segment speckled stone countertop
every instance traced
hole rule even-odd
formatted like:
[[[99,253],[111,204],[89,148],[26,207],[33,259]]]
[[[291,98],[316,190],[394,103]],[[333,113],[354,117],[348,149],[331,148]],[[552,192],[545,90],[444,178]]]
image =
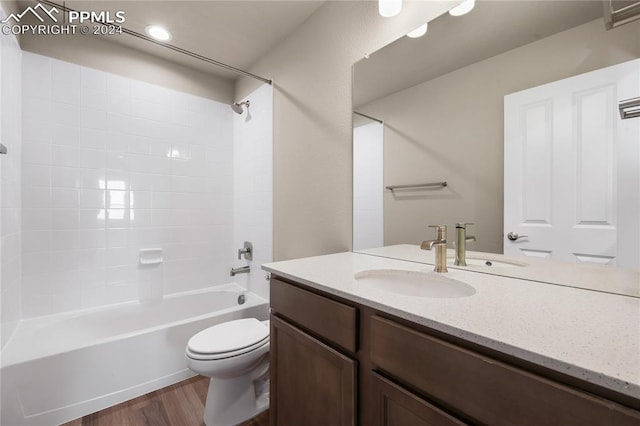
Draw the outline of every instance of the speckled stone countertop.
[[[433,298],[413,297],[365,287],[354,278],[355,273],[372,269],[394,269],[429,272],[434,269],[430,265],[375,256],[348,252],[265,264],[263,270],[297,281],[317,289],[484,346],[636,398],[640,400],[640,298],[612,294],[450,268],[447,277],[472,285],[477,292],[471,296],[459,298]]]

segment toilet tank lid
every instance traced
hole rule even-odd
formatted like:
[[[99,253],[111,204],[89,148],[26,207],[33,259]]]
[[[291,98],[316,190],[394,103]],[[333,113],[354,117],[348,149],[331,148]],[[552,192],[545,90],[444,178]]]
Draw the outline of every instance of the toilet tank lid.
[[[269,334],[269,327],[255,318],[247,318],[245,319],[235,320],[222,323],[208,328],[192,336],[188,343],[188,347],[190,351],[204,354],[215,354],[236,351],[248,347],[268,338]]]

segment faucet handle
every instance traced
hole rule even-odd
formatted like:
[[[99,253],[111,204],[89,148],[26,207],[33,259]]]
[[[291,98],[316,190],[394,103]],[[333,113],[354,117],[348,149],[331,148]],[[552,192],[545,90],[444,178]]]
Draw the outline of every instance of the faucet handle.
[[[240,260],[243,255],[246,260],[252,260],[253,256],[253,246],[251,242],[245,241],[244,244],[243,248],[239,249],[238,250],[238,260]]]
[[[436,235],[436,239],[439,240],[446,240],[447,234],[447,225],[429,225],[430,228],[435,228]]]

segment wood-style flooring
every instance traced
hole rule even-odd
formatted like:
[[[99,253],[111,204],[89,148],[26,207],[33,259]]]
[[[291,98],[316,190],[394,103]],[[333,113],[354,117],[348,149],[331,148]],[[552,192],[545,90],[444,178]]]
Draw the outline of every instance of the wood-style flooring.
[[[200,375],[187,380],[92,414],[82,417],[61,426],[204,426],[203,416],[209,379]],[[260,415],[242,424],[242,426],[269,426],[268,410]]]

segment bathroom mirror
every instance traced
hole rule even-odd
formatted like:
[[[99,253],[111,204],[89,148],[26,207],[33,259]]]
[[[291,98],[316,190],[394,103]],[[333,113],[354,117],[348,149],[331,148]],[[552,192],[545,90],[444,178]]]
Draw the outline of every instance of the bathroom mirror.
[[[479,1],[469,14],[457,17],[445,14],[429,23],[426,35],[415,39],[404,37],[354,64],[353,106],[355,112],[375,119],[369,125],[381,127],[382,162],[361,156],[367,141],[354,133],[354,251],[375,254],[374,247],[408,244],[415,245],[434,236],[428,225],[448,224],[451,249],[457,222],[472,222],[467,231],[477,239],[468,243],[467,250],[500,255],[515,247],[531,247],[525,262],[540,264],[547,256],[554,262],[553,250],[537,249],[535,237],[522,237],[514,242],[507,238],[505,204],[513,201],[513,196],[505,193],[505,169],[508,183],[512,181],[509,169],[514,154],[505,151],[505,96],[559,82],[638,59],[640,55],[640,21],[605,31],[602,3],[597,1]],[[625,220],[631,246],[614,256],[583,256],[603,233],[593,232],[573,239],[570,256],[560,261],[607,264],[631,280],[630,294],[640,295],[640,277],[637,265],[640,261],[640,192],[632,192],[618,197],[616,206],[591,205],[593,215],[599,207],[615,226]],[[639,120],[625,120],[623,131],[631,133],[636,142],[626,158],[634,163],[628,175],[620,175],[618,165],[603,167],[599,163],[608,155],[621,155],[620,147],[606,148],[607,134],[599,141],[602,156],[571,158],[569,164],[580,164],[583,181],[577,194],[563,195],[549,180],[535,187],[536,195],[530,198],[532,209],[545,205],[549,198],[578,199],[586,194],[619,192],[625,182],[640,183],[640,156],[637,129]],[[530,174],[563,174],[547,170],[552,162],[545,151],[529,149],[530,158],[537,156],[536,163],[524,161],[519,167],[528,167]],[[613,91],[610,104],[600,118],[587,121],[618,125],[618,93]],[[484,272],[530,279],[530,273],[523,273],[524,268],[495,268]],[[377,188],[358,188],[363,167],[369,179],[384,182]],[[536,280],[574,286],[572,277],[556,278],[550,274]],[[447,185],[389,190],[384,187],[443,182]],[[529,228],[535,231],[548,225],[543,217]],[[594,228],[595,221],[584,220],[577,228]],[[635,216],[622,218],[624,212],[634,212]],[[392,257],[404,257],[399,249]],[[355,127],[360,133],[367,125]],[[523,118],[516,115],[511,124]]]

